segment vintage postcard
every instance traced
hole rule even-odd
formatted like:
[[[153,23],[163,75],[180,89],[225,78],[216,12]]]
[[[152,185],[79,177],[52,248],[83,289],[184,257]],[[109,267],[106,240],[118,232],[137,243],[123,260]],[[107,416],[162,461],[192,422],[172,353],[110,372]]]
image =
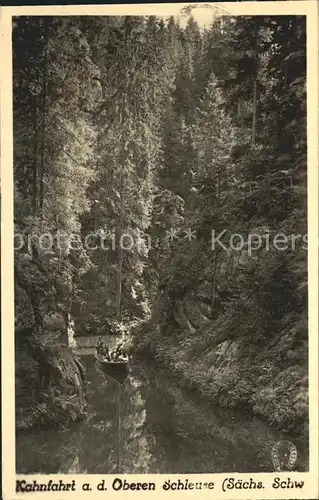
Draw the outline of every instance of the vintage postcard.
[[[1,11],[1,45],[2,328],[3,498],[82,499],[165,498],[192,499],[318,499],[318,5],[312,1],[169,4],[3,7]]]

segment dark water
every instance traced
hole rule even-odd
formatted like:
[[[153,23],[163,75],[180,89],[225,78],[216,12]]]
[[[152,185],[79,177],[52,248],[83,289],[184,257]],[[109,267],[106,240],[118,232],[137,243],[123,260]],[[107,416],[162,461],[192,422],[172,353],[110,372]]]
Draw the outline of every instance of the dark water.
[[[271,460],[271,449],[277,441],[287,439],[295,444],[298,450],[298,457],[295,470],[303,471],[308,469],[308,451],[294,438],[271,430],[259,420],[237,412],[222,412],[177,387],[167,374],[157,368],[144,366],[132,366],[131,371],[123,387],[99,371],[92,357],[85,357],[87,372],[88,413],[86,420],[72,425],[66,430],[31,431],[17,435],[17,473],[86,473],[90,474],[123,473],[202,473],[239,472],[269,472],[274,470]]]

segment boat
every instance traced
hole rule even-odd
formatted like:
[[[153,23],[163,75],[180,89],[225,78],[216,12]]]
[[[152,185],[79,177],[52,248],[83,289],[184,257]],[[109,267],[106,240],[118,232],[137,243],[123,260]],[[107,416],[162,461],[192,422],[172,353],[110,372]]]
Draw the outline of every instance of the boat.
[[[99,368],[102,369],[105,374],[114,379],[121,384],[123,384],[128,374],[129,368],[129,359],[128,357],[122,360],[114,361],[107,360],[95,352],[95,358]]]

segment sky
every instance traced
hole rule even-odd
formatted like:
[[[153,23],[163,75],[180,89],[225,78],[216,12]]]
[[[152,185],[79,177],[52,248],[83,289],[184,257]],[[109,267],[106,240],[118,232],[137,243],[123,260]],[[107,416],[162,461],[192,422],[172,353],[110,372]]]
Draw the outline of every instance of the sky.
[[[201,6],[192,8],[188,14],[180,18],[181,25],[186,24],[186,23],[191,14],[197,22],[199,27],[203,28],[209,26],[212,22],[215,17],[223,13],[227,14],[227,12],[215,5],[208,5],[206,6]]]
[[[215,5],[203,4],[197,7],[194,3],[194,7],[190,4],[186,8],[186,12],[183,12],[185,8],[180,4],[168,4],[170,14],[166,16],[157,16],[167,20],[172,14],[182,27],[185,26],[191,14],[197,22],[200,28],[204,28],[210,26],[213,20],[216,15],[221,14],[227,14],[227,11]]]

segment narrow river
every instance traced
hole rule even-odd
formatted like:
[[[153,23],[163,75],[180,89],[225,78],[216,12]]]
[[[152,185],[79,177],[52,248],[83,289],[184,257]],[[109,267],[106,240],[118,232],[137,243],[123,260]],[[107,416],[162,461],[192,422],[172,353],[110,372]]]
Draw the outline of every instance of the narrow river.
[[[145,365],[132,366],[129,375],[122,387],[98,370],[93,356],[87,356],[82,359],[86,365],[87,375],[88,414],[86,420],[77,423],[64,430],[30,431],[18,434],[16,442],[16,455],[17,473],[86,473],[90,474],[125,473],[209,473],[232,472],[270,472],[274,470],[271,460],[271,450],[275,442],[287,439],[295,444],[298,450],[298,458],[295,470],[303,471],[308,469],[307,452],[296,439],[272,430],[265,424],[257,419],[238,412],[221,412],[178,387],[165,371]]]

